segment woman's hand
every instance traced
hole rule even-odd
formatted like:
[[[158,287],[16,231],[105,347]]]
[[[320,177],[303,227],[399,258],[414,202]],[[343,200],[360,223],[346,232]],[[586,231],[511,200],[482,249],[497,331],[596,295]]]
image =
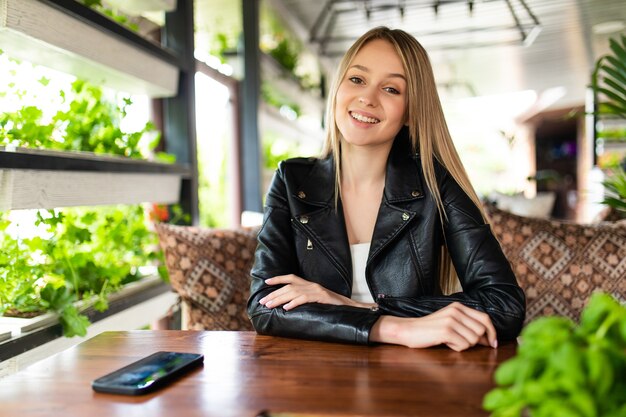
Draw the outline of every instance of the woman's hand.
[[[308,303],[317,303],[339,305],[346,305],[364,308],[369,308],[375,306],[375,304],[361,303],[331,291],[320,285],[306,280],[293,274],[289,274],[275,277],[265,280],[266,284],[271,285],[279,285],[284,284],[284,286],[276,290],[259,300],[259,303],[269,308],[274,308],[282,305],[285,310],[290,310],[300,305]]]
[[[497,347],[497,338],[496,331],[488,315],[459,303],[455,302],[427,316],[416,318],[402,318],[390,316],[382,316],[373,327],[370,335],[370,339],[377,342],[401,344],[410,347],[429,347],[444,344],[456,351],[462,351],[478,344],[488,346]]]

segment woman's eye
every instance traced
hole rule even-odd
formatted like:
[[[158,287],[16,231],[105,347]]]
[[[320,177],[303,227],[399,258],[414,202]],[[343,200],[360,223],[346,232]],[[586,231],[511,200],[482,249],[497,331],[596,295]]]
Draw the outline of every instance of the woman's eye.
[[[392,87],[388,87],[384,88],[384,90],[392,94],[394,94],[396,95],[401,93],[396,89]]]
[[[357,77],[350,77],[348,78],[352,83],[357,84],[362,84],[363,82],[363,80],[361,78]]]

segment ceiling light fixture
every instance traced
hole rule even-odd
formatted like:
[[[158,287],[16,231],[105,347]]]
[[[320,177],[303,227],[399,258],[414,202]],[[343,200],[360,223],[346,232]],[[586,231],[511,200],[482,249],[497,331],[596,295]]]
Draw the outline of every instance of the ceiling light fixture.
[[[442,8],[450,4],[466,3],[470,17],[474,16],[477,10],[476,5],[476,0],[433,0],[429,3],[407,0],[327,0],[310,31],[310,42],[319,44],[321,54],[326,54],[328,44],[353,40],[349,35],[333,34],[338,17],[345,15],[354,15],[355,12],[364,11],[366,23],[374,19],[374,14],[394,9],[398,10],[400,18],[403,19],[408,9],[431,7],[435,18],[442,18]],[[525,0],[499,0],[505,3],[514,22],[514,27],[504,27],[500,25],[488,27],[458,27],[435,31],[426,31],[418,35],[423,37],[434,36],[443,37],[447,35],[456,36],[460,33],[495,32],[506,30],[516,30],[520,35],[520,43],[527,48],[534,42],[541,31],[541,26],[538,19],[531,10]],[[509,38],[504,40],[500,39],[489,42],[480,42],[470,45],[463,45],[453,42],[441,45],[438,49],[477,47],[489,46],[499,44],[514,44],[518,42]]]
[[[596,24],[593,25],[592,28],[593,33],[599,35],[603,35],[621,32],[626,28],[626,24],[622,21],[617,20],[615,21],[609,21]]]

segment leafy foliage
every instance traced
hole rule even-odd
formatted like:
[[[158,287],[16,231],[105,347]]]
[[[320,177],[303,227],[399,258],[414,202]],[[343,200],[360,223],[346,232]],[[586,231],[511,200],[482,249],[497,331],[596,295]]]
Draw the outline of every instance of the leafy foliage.
[[[264,167],[267,170],[273,171],[277,169],[279,163],[283,160],[299,156],[299,151],[296,145],[292,142],[271,137],[270,135],[266,135],[263,139],[262,144]]]
[[[139,25],[131,20],[129,17],[121,13],[116,12],[116,11],[109,7],[104,5],[101,0],[78,0],[86,6],[91,8],[106,16],[121,25],[122,25],[135,32],[139,32]]]
[[[592,417],[597,416],[610,417],[625,416],[626,404],[623,396],[626,391],[626,307],[620,304],[608,294],[595,293],[582,313],[579,326],[566,318],[554,316],[540,318],[531,323],[523,330],[517,355],[499,366],[494,374],[497,386],[485,396],[483,403],[485,409],[493,412],[492,417],[507,417],[520,416],[525,409],[534,417],[556,417],[561,416]]]
[[[604,181],[603,184],[609,195],[603,200],[603,204],[607,204],[618,212],[625,216],[626,216],[626,173],[623,168],[620,168]]]
[[[25,316],[38,314],[46,308],[40,302],[36,289],[37,283],[45,276],[45,269],[32,259],[37,255],[42,243],[41,239],[14,239],[6,230],[11,223],[6,213],[0,213],[0,314],[9,313],[13,314],[20,313]]]
[[[10,233],[0,233],[0,314],[18,315],[49,310],[59,312],[66,336],[85,335],[88,319],[79,313],[73,303],[80,299],[90,302],[99,312],[108,309],[107,296],[125,284],[141,279],[140,267],[157,263],[162,255],[158,249],[156,236],[147,226],[143,206],[115,206],[95,208],[75,208],[59,210],[42,210],[37,213],[36,225],[44,228],[44,233],[51,238],[45,239],[38,237],[27,239],[13,238]],[[4,213],[0,226],[6,228],[9,223]]]
[[[140,267],[157,263],[163,255],[158,249],[156,234],[148,228],[146,211],[140,206],[85,208],[39,211],[29,226],[39,228],[48,239],[40,237],[26,238],[20,236],[19,231],[29,224],[12,225],[8,213],[0,213],[0,315],[19,316],[32,316],[50,310],[58,313],[66,336],[85,335],[89,321],[74,305],[79,299],[101,311],[107,310],[107,296],[125,284],[141,278]],[[58,94],[64,101],[64,108],[47,117],[41,109],[33,105],[25,105],[14,111],[0,114],[0,145],[8,145],[64,151],[84,151],[117,155],[132,158],[147,158],[161,138],[150,122],[137,132],[126,132],[121,129],[121,123],[132,103],[131,98],[123,97],[118,105],[104,94],[103,90],[82,80],[75,80],[68,90],[61,90]],[[20,99],[23,93],[11,82],[7,84]],[[159,267],[159,274],[167,280],[166,268]],[[44,77],[38,82],[47,89],[49,80]],[[11,226],[18,231],[9,232]]]
[[[297,117],[295,118],[302,116],[302,111],[299,105],[286,97],[275,89],[270,83],[266,82],[262,82],[261,87],[261,96],[264,102],[277,109],[280,110],[285,107]]]
[[[146,158],[142,149],[142,139],[149,139],[150,141],[145,148],[152,151],[157,145],[161,137],[149,121],[143,129],[135,132],[125,132],[121,130],[120,123],[132,102],[129,98],[124,98],[122,107],[105,99],[102,89],[82,80],[77,80],[72,83],[70,92],[72,99],[67,110],[60,110],[52,118],[51,122],[45,122],[42,110],[33,106],[25,106],[16,111],[0,114],[0,144],[65,151],[87,151],[97,153],[118,155],[133,158]],[[65,98],[68,94],[61,90],[60,95]]]
[[[597,62],[593,73],[591,86],[596,94],[602,94],[606,99],[598,104],[598,114],[626,119],[626,36],[622,34],[619,39],[609,39],[609,45],[611,53],[600,58]],[[611,207],[622,215],[626,214],[626,176],[623,165],[615,171],[603,184],[609,194],[603,202]],[[623,138],[624,129],[616,129],[612,131],[602,132],[600,136],[617,142]],[[619,166],[620,162],[613,158],[612,165]],[[621,164],[625,165],[626,161],[622,160]]]
[[[283,38],[279,40],[275,47],[268,51],[269,55],[273,57],[281,66],[290,72],[294,72],[297,66],[298,62],[298,58],[299,52],[297,48],[284,36]]]
[[[626,119],[626,36],[622,34],[619,40],[613,39],[609,39],[609,44],[612,54],[606,55],[602,57],[597,61],[595,69],[592,75],[592,87],[595,92],[603,94],[607,100],[599,104],[599,112],[602,114],[611,114]]]

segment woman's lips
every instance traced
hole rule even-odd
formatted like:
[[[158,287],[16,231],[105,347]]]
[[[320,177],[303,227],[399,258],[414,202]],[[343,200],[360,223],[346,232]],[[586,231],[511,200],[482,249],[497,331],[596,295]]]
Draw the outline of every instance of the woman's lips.
[[[360,122],[372,124],[376,124],[380,122],[380,120],[376,118],[368,116],[364,114],[354,111],[349,111],[350,116],[354,119]]]

